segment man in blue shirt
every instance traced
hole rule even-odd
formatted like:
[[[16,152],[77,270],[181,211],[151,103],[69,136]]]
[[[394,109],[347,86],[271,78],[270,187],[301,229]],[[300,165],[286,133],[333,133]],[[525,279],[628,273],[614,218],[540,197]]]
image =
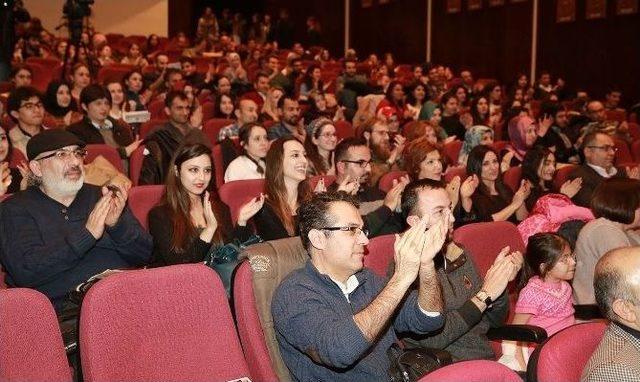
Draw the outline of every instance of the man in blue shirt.
[[[352,198],[344,192],[318,194],[299,208],[298,213],[301,239],[310,256],[304,267],[291,273],[276,290],[272,305],[274,324],[282,356],[294,379],[300,381],[361,381],[388,380],[389,361],[386,352],[397,339],[394,330],[400,332],[426,333],[442,327],[442,301],[433,258],[443,245],[449,223],[444,217],[427,231],[424,221],[407,231],[395,244],[395,272],[387,282],[363,266],[364,247],[368,242],[362,219]],[[419,279],[419,290],[410,292],[410,285]]]

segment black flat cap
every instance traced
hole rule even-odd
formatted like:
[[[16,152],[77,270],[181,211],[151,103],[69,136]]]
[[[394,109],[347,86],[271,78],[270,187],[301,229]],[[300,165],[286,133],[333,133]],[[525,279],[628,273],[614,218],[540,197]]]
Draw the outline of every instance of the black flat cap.
[[[75,135],[62,129],[48,129],[50,130],[45,130],[31,138],[28,142],[26,147],[27,155],[29,161],[33,160],[43,152],[54,151],[67,146],[76,145],[82,147],[86,146],[85,142],[80,139]]]

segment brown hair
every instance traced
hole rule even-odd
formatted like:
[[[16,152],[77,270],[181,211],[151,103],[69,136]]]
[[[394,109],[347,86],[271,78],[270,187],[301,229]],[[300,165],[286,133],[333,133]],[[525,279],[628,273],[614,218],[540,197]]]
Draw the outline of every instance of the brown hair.
[[[434,151],[438,151],[442,155],[438,147],[433,145],[427,141],[426,137],[421,137],[409,143],[404,152],[405,169],[412,180],[418,180],[418,176],[420,172],[420,165],[426,158],[428,154]]]
[[[631,224],[635,219],[635,212],[640,206],[640,180],[625,178],[609,178],[600,183],[594,192],[591,202],[591,208],[596,218],[604,217],[609,220],[625,224]]]
[[[292,211],[287,201],[287,191],[284,182],[284,172],[283,168],[284,152],[284,144],[289,141],[299,141],[290,135],[289,137],[280,138],[273,142],[267,154],[266,162],[265,192],[267,197],[266,202],[273,210],[280,220],[290,236],[294,236],[296,229],[293,216],[295,211]],[[301,182],[298,186],[298,203],[308,199],[312,195],[307,182]]]
[[[166,190],[161,203],[168,206],[170,213],[170,219],[173,223],[173,231],[171,241],[171,249],[177,252],[184,252],[188,243],[189,239],[197,236],[197,230],[191,220],[190,213],[192,207],[190,198],[187,191],[182,184],[179,175],[180,168],[185,161],[204,155],[211,156],[211,150],[206,146],[200,143],[192,143],[180,146],[172,158],[167,176],[166,185]],[[213,238],[213,242],[223,243],[223,237],[222,230],[219,227],[216,231]],[[221,222],[220,215],[214,207],[214,214],[218,222]],[[211,180],[207,189],[211,188],[212,183]]]

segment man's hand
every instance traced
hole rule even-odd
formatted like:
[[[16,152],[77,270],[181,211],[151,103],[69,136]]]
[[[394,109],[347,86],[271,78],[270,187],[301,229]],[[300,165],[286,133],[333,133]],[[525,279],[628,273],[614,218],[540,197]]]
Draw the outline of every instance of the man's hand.
[[[128,158],[129,157],[130,157],[133,152],[138,148],[143,141],[144,140],[140,139],[139,135],[136,135],[134,140],[132,143],[125,147],[125,152]]]
[[[422,251],[426,237],[425,233],[426,225],[426,221],[422,218],[419,223],[408,229],[401,237],[396,234],[396,239],[394,244],[395,260],[395,271],[394,276],[407,287],[415,280],[418,274],[421,262],[421,257]]]
[[[582,184],[582,179],[583,178],[579,177],[572,180],[569,180],[562,184],[561,189],[560,187],[560,192],[570,198],[572,198],[580,191]]]
[[[121,184],[114,183],[102,188],[103,196],[110,198],[110,207],[104,222],[107,226],[112,227],[116,225],[125,207],[128,196],[128,187]]]
[[[424,266],[432,265],[434,257],[439,253],[447,237],[452,217],[450,212],[443,213],[441,218],[434,222],[430,222],[431,226],[424,235],[422,248],[420,257],[421,265]]]
[[[111,195],[103,195],[98,201],[89,215],[87,222],[85,226],[92,236],[97,240],[101,238],[104,232],[105,226],[105,220],[109,212],[111,205]]]
[[[354,195],[357,193],[360,188],[360,185],[357,179],[352,181],[350,175],[346,175],[342,182],[339,185],[337,190],[346,192],[347,194]]]
[[[481,289],[487,292],[494,302],[505,290],[509,281],[511,281],[519,269],[512,257],[507,255],[511,248],[508,246],[503,248],[495,259],[493,264],[487,272],[485,278],[483,285]]]
[[[634,179],[639,180],[640,178],[640,167],[636,166],[632,168],[628,167],[626,169],[627,176],[631,179]]]
[[[538,119],[538,124],[537,135],[540,137],[544,137],[553,123],[553,118],[550,116],[545,114],[543,117]]]

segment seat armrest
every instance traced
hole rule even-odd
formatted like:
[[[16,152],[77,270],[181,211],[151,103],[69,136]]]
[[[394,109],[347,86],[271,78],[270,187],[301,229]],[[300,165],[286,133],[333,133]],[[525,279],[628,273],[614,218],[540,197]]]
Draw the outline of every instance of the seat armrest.
[[[604,318],[598,306],[594,304],[585,304],[583,305],[574,305],[575,312],[574,315],[577,320],[588,321],[586,320],[600,319]]]
[[[505,325],[495,328],[491,328],[487,333],[487,337],[491,340],[505,340],[527,342],[542,343],[547,338],[547,334],[546,330],[537,326],[529,325],[520,325],[508,324],[510,325]]]

